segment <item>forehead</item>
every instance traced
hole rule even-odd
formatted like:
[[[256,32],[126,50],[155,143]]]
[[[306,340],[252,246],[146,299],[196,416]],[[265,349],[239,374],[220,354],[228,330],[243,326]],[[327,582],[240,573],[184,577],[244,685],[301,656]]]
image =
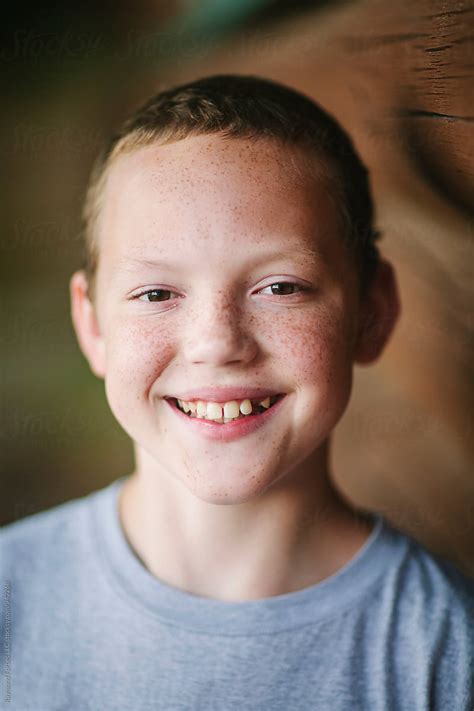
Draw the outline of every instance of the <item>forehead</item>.
[[[193,252],[227,259],[267,245],[279,249],[308,249],[324,254],[339,240],[340,222],[325,179],[325,167],[314,158],[309,162],[301,149],[262,139],[252,141],[211,135],[194,137],[166,145],[151,144],[120,157],[111,168],[105,189],[99,232],[101,258],[122,263],[128,259],[158,258],[172,249],[174,256],[190,257]]]

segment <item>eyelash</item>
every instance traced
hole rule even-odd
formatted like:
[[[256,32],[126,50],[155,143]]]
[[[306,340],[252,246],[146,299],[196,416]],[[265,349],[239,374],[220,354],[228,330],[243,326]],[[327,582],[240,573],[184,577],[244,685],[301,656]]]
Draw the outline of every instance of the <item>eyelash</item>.
[[[270,288],[277,285],[286,285],[296,287],[302,292],[309,291],[309,287],[305,287],[298,283],[289,281],[278,281],[263,287],[260,291]],[[171,290],[156,288],[158,289],[154,289],[146,290],[135,295],[132,299],[140,299],[140,297],[153,293],[157,292],[172,293],[176,293]],[[273,296],[277,296],[279,298],[283,298],[296,295],[295,293],[291,294],[273,294]],[[146,301],[146,303],[163,303],[171,299],[166,299],[162,301]]]

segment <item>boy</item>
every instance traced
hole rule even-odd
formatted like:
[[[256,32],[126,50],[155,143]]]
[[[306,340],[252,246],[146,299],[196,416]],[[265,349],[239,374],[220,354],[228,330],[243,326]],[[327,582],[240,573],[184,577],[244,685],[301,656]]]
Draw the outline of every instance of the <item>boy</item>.
[[[71,278],[72,315],[79,342],[94,374],[104,379],[108,401],[116,418],[135,443],[136,471],[99,491],[3,528],[1,578],[10,583],[10,709],[204,709],[324,710],[451,709],[473,711],[473,583],[390,526],[379,516],[356,513],[331,484],[328,461],[330,437],[350,398],[353,365],[373,362],[383,350],[397,320],[399,308],[394,269],[378,255],[367,174],[344,131],[306,96],[255,77],[217,76],[180,86],[151,98],[115,135],[95,166],[84,208],[88,264]]]

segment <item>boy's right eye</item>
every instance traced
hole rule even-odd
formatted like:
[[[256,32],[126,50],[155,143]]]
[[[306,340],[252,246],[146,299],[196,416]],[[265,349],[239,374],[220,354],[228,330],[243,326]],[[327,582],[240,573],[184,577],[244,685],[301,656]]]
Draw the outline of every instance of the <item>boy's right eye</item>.
[[[171,292],[170,290],[162,289],[150,289],[152,290],[147,290],[136,295],[134,298],[151,303],[165,301],[169,300]],[[144,297],[150,297],[148,298],[142,298]]]

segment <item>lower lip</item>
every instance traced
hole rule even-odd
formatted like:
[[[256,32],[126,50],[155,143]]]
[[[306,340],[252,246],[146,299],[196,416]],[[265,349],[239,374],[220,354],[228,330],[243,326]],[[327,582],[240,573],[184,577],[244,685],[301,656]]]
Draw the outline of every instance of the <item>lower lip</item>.
[[[208,420],[197,418],[193,418],[183,413],[169,400],[165,400],[174,413],[191,428],[196,432],[210,439],[225,442],[234,440],[247,435],[257,430],[269,422],[278,411],[286,398],[284,394],[273,406],[261,414],[255,415],[249,415],[244,418],[238,419],[232,422],[221,424]]]

